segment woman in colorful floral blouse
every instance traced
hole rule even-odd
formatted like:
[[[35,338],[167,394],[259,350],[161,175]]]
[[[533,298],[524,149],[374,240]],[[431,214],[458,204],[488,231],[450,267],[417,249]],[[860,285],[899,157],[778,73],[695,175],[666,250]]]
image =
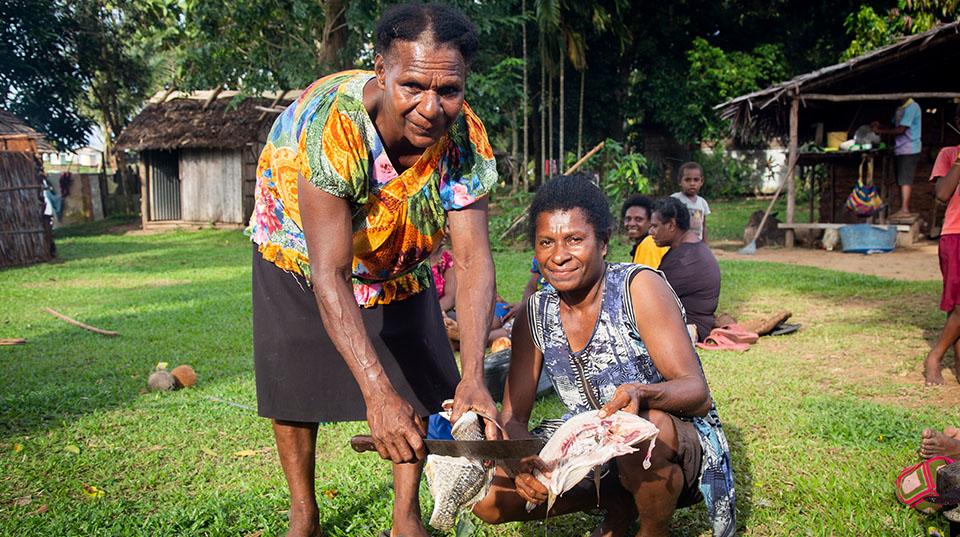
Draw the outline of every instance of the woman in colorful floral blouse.
[[[417,4],[396,6],[384,12],[376,28],[377,50],[374,72],[350,71],[326,76],[311,85],[276,121],[259,160],[255,210],[252,217],[254,350],[259,414],[272,419],[278,450],[291,495],[290,536],[321,535],[314,486],[317,422],[367,420],[380,456],[393,462],[395,496],[392,535],[424,537],[417,494],[422,460],[425,417],[440,410],[443,399],[454,397],[454,418],[469,409],[496,417],[497,410],[482,381],[482,360],[494,294],[494,271],[487,235],[487,194],[497,179],[494,159],[483,125],[463,100],[467,70],[478,44],[474,26],[462,13],[450,7]],[[447,340],[427,258],[442,240],[448,220],[458,276],[470,286],[459,286],[462,380]],[[487,437],[497,437],[495,424],[487,423]]]

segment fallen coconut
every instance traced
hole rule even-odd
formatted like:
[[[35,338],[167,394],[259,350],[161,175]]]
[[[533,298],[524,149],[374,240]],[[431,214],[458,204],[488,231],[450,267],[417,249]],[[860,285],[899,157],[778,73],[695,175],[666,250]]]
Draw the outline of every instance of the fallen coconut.
[[[152,391],[167,391],[175,389],[177,381],[175,377],[168,371],[161,369],[153,372],[148,379],[148,385]]]
[[[197,376],[196,373],[192,367],[188,365],[179,365],[170,372],[177,382],[177,387],[183,388],[187,387],[191,387],[195,385],[197,380]]]

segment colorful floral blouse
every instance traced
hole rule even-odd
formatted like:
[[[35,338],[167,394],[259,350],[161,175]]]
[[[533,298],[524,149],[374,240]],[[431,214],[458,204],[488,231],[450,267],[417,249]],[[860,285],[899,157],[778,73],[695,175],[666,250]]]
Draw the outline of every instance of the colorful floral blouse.
[[[258,162],[255,204],[249,231],[262,256],[284,270],[303,275],[309,280],[310,270],[298,203],[297,180],[299,172],[318,188],[351,202],[353,218],[353,268],[355,300],[365,308],[404,299],[430,287],[431,275],[427,259],[443,238],[447,211],[465,208],[489,192],[497,180],[495,160],[482,123],[465,102],[462,113],[445,136],[425,151],[416,164],[398,175],[362,102],[363,86],[375,75],[367,71],[347,71],[327,76],[315,82],[276,119]]]

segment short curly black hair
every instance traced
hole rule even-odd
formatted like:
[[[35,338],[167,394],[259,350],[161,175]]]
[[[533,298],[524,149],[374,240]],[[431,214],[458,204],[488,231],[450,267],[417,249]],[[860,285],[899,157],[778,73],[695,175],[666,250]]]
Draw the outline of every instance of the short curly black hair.
[[[654,201],[649,197],[639,194],[634,194],[627,198],[627,199],[623,204],[621,208],[621,220],[625,219],[626,212],[633,207],[640,207],[646,210],[648,220],[652,214],[654,206]]]
[[[543,184],[537,192],[531,203],[528,214],[528,233],[531,244],[535,246],[536,222],[540,214],[546,212],[580,209],[584,211],[588,222],[593,226],[596,237],[603,242],[608,242],[612,227],[612,218],[608,201],[598,186],[594,184],[591,177],[585,174],[559,175]]]
[[[683,231],[690,230],[690,216],[689,211],[685,204],[676,198],[668,197],[657,201],[652,212],[659,214],[661,222],[665,222],[674,220],[678,228]]]
[[[377,54],[386,55],[395,40],[408,41],[416,41],[426,30],[430,32],[436,44],[448,45],[458,49],[466,64],[470,65],[479,47],[479,41],[475,25],[464,13],[457,8],[445,5],[429,3],[408,3],[391,6],[383,12],[375,28]]]

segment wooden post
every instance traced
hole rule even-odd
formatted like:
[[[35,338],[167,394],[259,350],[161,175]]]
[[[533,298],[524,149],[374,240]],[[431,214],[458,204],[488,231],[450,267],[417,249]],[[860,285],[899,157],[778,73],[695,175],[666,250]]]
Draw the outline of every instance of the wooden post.
[[[145,153],[142,149],[140,152],[139,174],[140,180],[141,202],[141,223],[142,229],[146,229],[149,221],[149,207],[148,194],[149,196],[148,179],[149,175],[147,170],[148,164],[148,159]]]
[[[791,98],[791,103],[789,123],[789,138],[787,179],[787,222],[789,226],[795,223],[796,197],[795,172],[796,164],[798,156],[798,123],[799,101],[798,95],[794,94]],[[795,234],[793,229],[789,228],[786,233],[785,242],[786,248],[793,248],[795,243]]]

